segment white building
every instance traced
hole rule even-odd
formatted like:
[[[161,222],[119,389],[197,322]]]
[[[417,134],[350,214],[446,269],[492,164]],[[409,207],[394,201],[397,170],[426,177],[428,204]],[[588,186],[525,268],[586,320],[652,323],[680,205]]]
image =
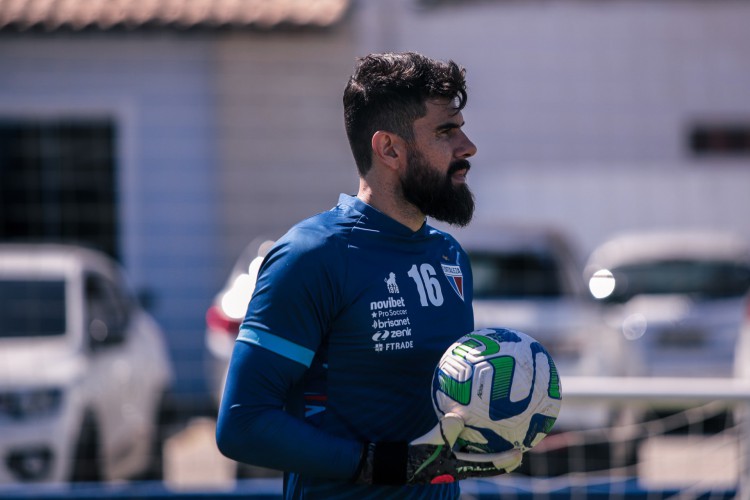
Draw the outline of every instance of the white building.
[[[600,2],[542,1],[359,0],[311,0],[307,2],[252,2],[253,8],[236,9],[240,2],[138,1],[131,11],[109,11],[106,2],[0,1],[0,238],[23,236],[25,232],[55,235],[63,225],[74,234],[92,234],[122,260],[137,286],[152,290],[156,315],[167,331],[184,393],[202,392],[203,314],[234,259],[246,243],[260,235],[277,236],[297,220],[334,205],[339,192],[355,192],[356,176],[343,129],[341,94],[356,57],[371,51],[414,50],[442,59],[451,58],[467,68],[470,91],[466,130],[479,148],[470,177],[478,202],[477,218],[553,223],[573,234],[585,252],[602,239],[623,229],[708,226],[738,231],[750,239],[750,196],[750,57],[750,4],[736,0],[707,2],[612,0]],[[48,208],[41,227],[25,216],[13,226],[10,208],[25,203]],[[108,165],[109,176],[96,177],[85,168],[89,161]],[[729,151],[718,142],[727,127],[736,138]],[[697,131],[718,139],[692,147]],[[58,150],[71,141],[89,153]]]

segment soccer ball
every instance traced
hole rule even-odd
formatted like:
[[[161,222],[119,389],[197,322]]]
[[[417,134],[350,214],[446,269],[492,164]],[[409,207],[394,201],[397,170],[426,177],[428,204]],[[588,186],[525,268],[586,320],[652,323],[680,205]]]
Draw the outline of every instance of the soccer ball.
[[[458,339],[443,355],[434,373],[432,385],[432,401],[439,418],[447,413],[455,413],[462,417],[466,426],[459,437],[457,444],[462,451],[481,453],[500,453],[514,448],[523,452],[537,445],[552,429],[561,407],[561,390],[559,377],[553,360],[541,344],[528,334],[508,329],[493,328],[474,331]]]

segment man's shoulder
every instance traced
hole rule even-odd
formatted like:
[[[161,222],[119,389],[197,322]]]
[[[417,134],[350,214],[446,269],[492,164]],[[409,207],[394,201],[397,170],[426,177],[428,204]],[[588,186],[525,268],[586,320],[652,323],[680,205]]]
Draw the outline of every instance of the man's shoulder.
[[[428,225],[427,228],[427,233],[430,238],[443,240],[449,243],[454,245],[461,246],[457,239],[451,234],[444,230]]]
[[[356,225],[357,215],[336,207],[330,210],[316,214],[305,219],[292,226],[279,242],[307,251],[312,251],[316,249],[330,249],[345,242],[349,235],[352,227]]]

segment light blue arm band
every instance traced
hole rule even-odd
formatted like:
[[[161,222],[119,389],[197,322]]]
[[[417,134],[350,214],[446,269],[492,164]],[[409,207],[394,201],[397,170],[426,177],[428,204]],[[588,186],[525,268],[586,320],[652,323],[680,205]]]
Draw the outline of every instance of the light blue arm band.
[[[238,334],[237,341],[259,346],[286,358],[299,363],[307,367],[311,365],[315,353],[311,350],[298,345],[285,339],[263,331],[262,335],[251,329],[243,327]]]

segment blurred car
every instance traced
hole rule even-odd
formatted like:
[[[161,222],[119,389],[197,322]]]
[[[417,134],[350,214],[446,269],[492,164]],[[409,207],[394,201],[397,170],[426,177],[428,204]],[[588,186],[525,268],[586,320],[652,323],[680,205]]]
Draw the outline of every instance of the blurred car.
[[[622,353],[630,366],[631,375],[673,377],[733,377],[733,363],[744,311],[743,297],[750,288],[750,248],[743,239],[733,234],[714,231],[671,231],[667,232],[636,232],[617,236],[605,242],[593,251],[586,266],[586,272],[590,278],[590,289],[607,307],[606,320],[625,340]]]
[[[216,407],[220,404],[230,359],[239,328],[245,316],[249,302],[255,287],[258,272],[264,257],[274,244],[274,240],[258,238],[245,247],[233,266],[224,285],[215,296],[206,313],[206,326],[205,341],[208,352],[207,363],[207,377],[212,398]],[[235,475],[237,479],[245,479],[280,476],[282,472],[246,464],[237,463]]]
[[[735,352],[734,372],[734,376],[741,379],[750,379],[750,345],[750,290],[745,296],[743,300],[743,318],[741,324],[737,348]]]
[[[127,478],[159,479],[162,473],[162,440],[167,408],[166,398],[172,382],[172,370],[162,332],[150,315],[142,309],[127,286],[118,265],[99,252],[75,246],[43,244],[1,244],[0,249],[0,485],[42,482],[94,481]]]
[[[600,307],[588,294],[583,277],[583,260],[570,237],[559,229],[544,226],[508,225],[472,225],[470,232],[454,233],[469,255],[474,279],[474,301],[475,327],[505,327],[522,331],[534,337],[548,350],[558,368],[564,395],[565,377],[603,374],[620,375],[624,369],[613,346],[614,336],[607,334],[600,312]],[[554,427],[557,431],[605,426],[609,423],[610,413],[605,405],[589,405],[576,407],[571,404],[565,404]]]
[[[207,377],[214,404],[220,403],[230,358],[240,325],[245,316],[249,301],[253,293],[258,272],[263,259],[273,244],[273,240],[258,238],[247,245],[234,264],[224,285],[214,298],[206,314],[206,326],[205,341],[208,352]]]

